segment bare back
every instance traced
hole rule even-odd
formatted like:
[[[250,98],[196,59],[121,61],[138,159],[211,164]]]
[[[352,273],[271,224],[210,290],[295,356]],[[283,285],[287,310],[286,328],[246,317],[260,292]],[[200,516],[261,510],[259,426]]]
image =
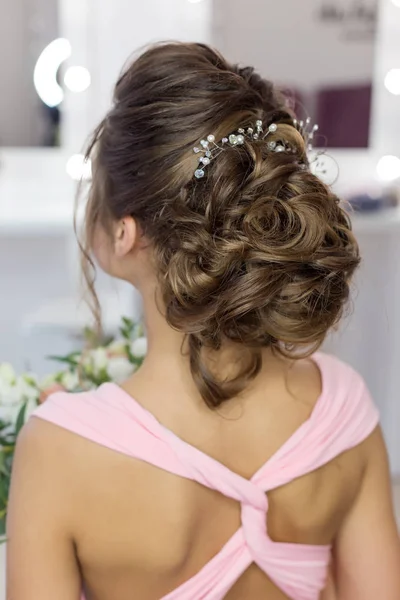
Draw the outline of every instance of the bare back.
[[[130,600],[133,593],[142,600],[154,600],[165,597],[194,576],[215,556],[241,526],[241,508],[239,503],[193,481],[179,477],[149,464],[110,450],[54,425],[34,419],[25,435],[39,438],[44,455],[39,457],[42,471],[52,470],[51,505],[56,507],[55,523],[62,524],[73,542],[74,556],[84,579],[87,600]],[[274,377],[269,370],[261,374],[245,398],[231,402],[225,411],[213,412],[199,404],[182,399],[181,405],[175,401],[180,385],[158,386],[156,377],[148,378],[144,368],[125,388],[126,395],[131,395],[177,436],[245,478],[250,479],[309,418],[321,395],[321,376],[313,361],[302,361],[284,373],[278,368]],[[368,461],[369,447],[375,442],[373,436],[360,445],[336,457],[320,468],[268,493],[268,533],[273,541],[320,546],[334,545],[342,526],[359,495]],[[225,597],[229,600],[238,600],[244,597],[283,600],[289,598],[253,563],[239,578]],[[55,449],[49,456],[48,448]]]

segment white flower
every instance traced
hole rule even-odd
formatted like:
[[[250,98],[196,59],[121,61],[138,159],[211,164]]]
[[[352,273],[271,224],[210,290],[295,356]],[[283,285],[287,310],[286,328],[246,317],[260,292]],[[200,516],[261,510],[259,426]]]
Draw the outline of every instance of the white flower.
[[[15,405],[3,406],[0,407],[0,418],[4,421],[12,426],[15,426],[18,416],[23,406],[23,403],[13,404]],[[36,410],[38,405],[36,399],[32,399],[26,402],[26,406],[24,418],[24,424],[28,421],[33,412]]]
[[[75,390],[79,387],[79,382],[80,384],[79,378],[77,372],[73,372],[67,371],[60,376],[60,382],[61,384],[66,390],[71,392]]]
[[[120,341],[115,341],[109,344],[107,348],[107,353],[108,357],[126,355],[126,343],[122,341],[118,340]]]
[[[107,367],[107,363],[108,357],[105,348],[97,348],[91,352],[91,356],[93,368],[95,373],[98,373]]]
[[[18,378],[15,387],[21,401],[36,401],[39,396],[39,392],[36,386],[31,384],[29,380],[27,381],[23,375],[22,377]]]
[[[10,398],[14,399],[15,397],[15,393],[14,386],[8,383],[0,378],[0,405],[7,405],[14,402],[9,400],[11,399]]]
[[[0,405],[9,407],[12,406],[20,405],[24,402],[32,400],[33,401],[37,401],[39,396],[39,392],[35,382],[30,375],[17,377],[12,384],[0,379]]]
[[[107,372],[111,380],[116,383],[121,383],[127,378],[134,372],[134,366],[130,363],[128,359],[124,357],[114,357],[109,360],[107,367]]]
[[[14,386],[7,385],[0,381],[0,406],[6,406],[6,407],[15,405],[20,403],[22,399],[17,388]]]
[[[0,418],[14,426],[18,416],[24,404],[26,403],[25,422],[37,407],[39,398],[39,391],[33,376],[29,374],[16,378],[14,385],[7,386],[0,382]]]
[[[146,356],[148,347],[147,339],[144,337],[140,337],[132,342],[131,347],[131,351],[133,355],[134,356],[138,358],[142,358]]]
[[[0,419],[6,423],[15,424],[18,415],[22,405],[20,404],[15,404],[13,405],[4,405],[0,406]]]
[[[6,384],[12,385],[15,383],[16,379],[16,375],[14,370],[11,364],[7,363],[2,363],[4,364],[0,364],[0,380]]]

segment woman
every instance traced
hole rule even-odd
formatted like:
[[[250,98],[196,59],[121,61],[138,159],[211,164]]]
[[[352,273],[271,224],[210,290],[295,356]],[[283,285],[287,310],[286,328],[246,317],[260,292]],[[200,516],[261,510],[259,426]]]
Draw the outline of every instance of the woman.
[[[340,600],[397,600],[400,596],[400,547],[393,514],[387,458],[374,405],[360,376],[339,360],[315,352],[338,320],[348,299],[350,280],[359,263],[358,247],[337,197],[310,172],[306,151],[313,134],[300,128],[276,89],[249,68],[234,67],[205,45],[165,44],[148,49],[122,76],[116,86],[114,105],[97,130],[89,153],[93,159],[93,181],[86,215],[88,248],[106,273],[131,282],[143,295],[149,350],[144,366],[120,387],[107,383],[94,392],[75,395],[56,393],[39,410],[21,435],[15,464],[8,528],[8,597],[13,600],[76,600],[83,588],[87,600],[163,600],[321,599],[331,569]]]

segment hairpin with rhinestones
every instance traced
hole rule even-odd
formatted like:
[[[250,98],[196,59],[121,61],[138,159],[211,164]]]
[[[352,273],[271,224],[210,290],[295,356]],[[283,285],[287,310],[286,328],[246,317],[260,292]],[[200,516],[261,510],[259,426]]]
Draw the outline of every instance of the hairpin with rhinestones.
[[[301,120],[299,121],[296,119],[293,120],[293,125],[302,135],[306,142],[306,146],[308,151],[313,151],[315,133],[319,130],[318,124],[311,125],[311,119],[308,117],[305,121]]]
[[[316,150],[314,147],[314,141],[315,135],[319,128],[317,124],[311,125],[311,119],[308,118],[304,121],[297,121],[296,118],[293,122],[294,127],[299,131],[305,140],[308,156],[308,166],[304,165],[306,167],[317,177],[327,185],[330,186],[334,184],[339,174],[339,166],[335,159],[327,154],[325,149],[320,149]]]
[[[229,146],[233,147],[243,145],[246,140],[253,141],[264,141],[271,133],[275,133],[279,126],[275,123],[270,124],[266,131],[263,130],[263,125],[261,120],[257,120],[255,126],[251,126],[247,128],[238,128],[237,133],[233,133],[224,138],[219,142],[215,142],[215,136],[211,134],[207,136],[207,138],[200,141],[200,145],[193,148],[194,153],[199,155],[199,165],[194,174],[197,179],[202,179],[205,175],[205,167],[223,151]],[[267,143],[270,151],[277,152],[292,151],[285,143],[279,143],[271,141]]]

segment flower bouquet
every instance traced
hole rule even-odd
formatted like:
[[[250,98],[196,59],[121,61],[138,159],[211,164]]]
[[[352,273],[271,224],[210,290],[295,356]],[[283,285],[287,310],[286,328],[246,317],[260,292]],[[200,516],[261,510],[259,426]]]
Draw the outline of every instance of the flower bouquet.
[[[0,539],[4,539],[6,518],[12,466],[17,438],[20,431],[30,415],[40,403],[44,402],[49,395],[57,391],[77,392],[93,389],[106,382],[120,383],[134,372],[142,363],[147,350],[147,343],[142,327],[135,324],[127,318],[123,318],[120,330],[120,339],[109,340],[93,348],[94,334],[89,330],[85,332],[85,337],[90,343],[91,349],[74,352],[64,357],[50,357],[62,367],[60,370],[40,380],[33,372],[17,375],[10,364],[0,364]]]

